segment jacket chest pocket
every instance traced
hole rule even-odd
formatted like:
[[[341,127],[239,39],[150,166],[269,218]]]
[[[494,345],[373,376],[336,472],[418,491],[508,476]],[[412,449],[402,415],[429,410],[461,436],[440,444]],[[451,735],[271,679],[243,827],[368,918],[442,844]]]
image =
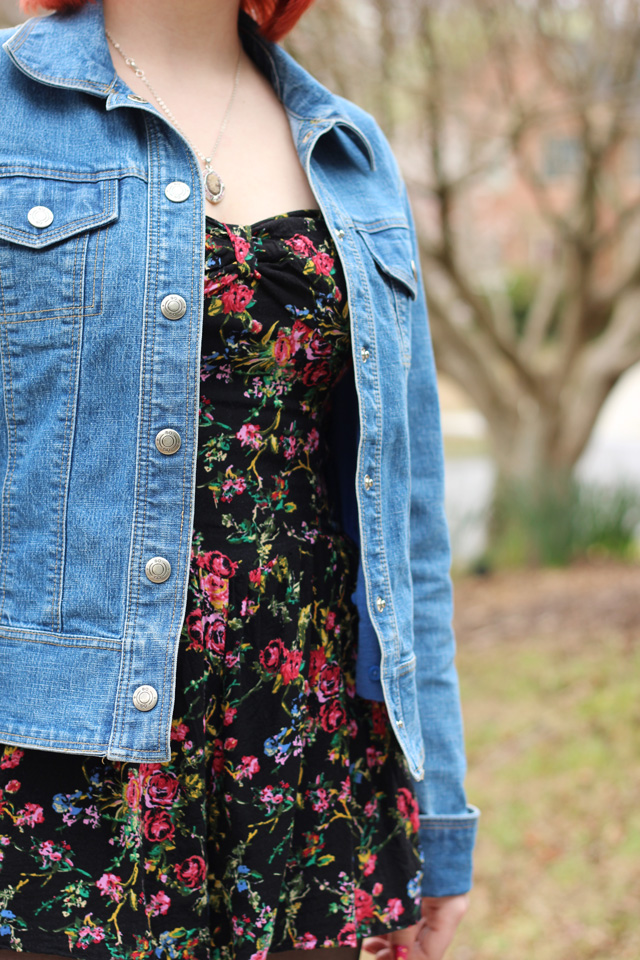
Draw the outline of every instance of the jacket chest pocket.
[[[411,360],[411,341],[410,308],[417,295],[417,275],[412,259],[411,235],[408,223],[395,220],[354,224],[374,265],[374,269],[368,271],[372,288],[373,305],[377,322],[383,323],[382,309],[388,315],[393,316],[403,363],[408,366]]]
[[[39,176],[4,175],[0,174],[0,322],[9,323],[62,320],[75,317],[96,315],[101,312],[107,232],[104,228],[118,217],[118,181],[112,178],[87,181]]]

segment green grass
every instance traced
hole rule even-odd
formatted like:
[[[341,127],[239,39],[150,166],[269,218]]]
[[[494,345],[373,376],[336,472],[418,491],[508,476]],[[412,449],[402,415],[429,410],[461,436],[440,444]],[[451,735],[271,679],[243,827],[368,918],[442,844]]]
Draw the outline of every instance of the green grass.
[[[469,764],[467,798],[482,808],[475,862],[475,879],[470,908],[446,960],[638,960],[640,956],[640,806],[638,795],[640,776],[640,647],[614,636],[564,647],[561,635],[556,640],[528,638],[507,643],[459,645],[459,663]]]

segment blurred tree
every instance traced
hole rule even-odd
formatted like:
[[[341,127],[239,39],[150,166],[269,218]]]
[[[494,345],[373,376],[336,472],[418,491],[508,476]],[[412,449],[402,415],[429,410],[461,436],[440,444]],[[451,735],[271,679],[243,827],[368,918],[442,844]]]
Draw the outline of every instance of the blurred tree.
[[[623,373],[640,359],[640,159],[639,106],[640,3],[636,0],[326,0],[309,13],[290,38],[290,47],[322,80],[370,110],[384,126],[404,170],[415,210],[438,366],[462,385],[486,418],[502,481],[562,487],[585,448],[604,400]]]

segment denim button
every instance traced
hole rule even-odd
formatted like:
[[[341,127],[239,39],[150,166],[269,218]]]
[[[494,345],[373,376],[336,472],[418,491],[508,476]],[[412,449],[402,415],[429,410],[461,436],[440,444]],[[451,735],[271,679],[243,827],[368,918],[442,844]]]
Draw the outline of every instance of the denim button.
[[[379,612],[382,612],[386,606],[386,602],[382,597],[378,596],[376,599],[376,605]]]
[[[345,235],[345,231],[342,229],[337,229],[336,234],[337,238],[341,240],[343,239]]]
[[[161,311],[166,318],[173,320],[177,320],[183,317],[186,312],[187,307],[186,302],[181,296],[173,294],[165,296],[161,303]]]
[[[45,228],[51,224],[54,218],[53,212],[45,206],[34,206],[28,211],[27,218],[31,225],[38,228]]]
[[[364,486],[367,491],[373,486],[373,480],[369,475],[365,475],[364,480]]]
[[[369,350],[362,346],[361,351],[361,358],[363,363],[367,361],[367,360],[370,356],[370,354]]]
[[[130,94],[126,96],[130,100],[137,103],[148,103],[148,101],[142,97],[139,96],[135,94]]]
[[[165,188],[165,196],[171,201],[177,203],[185,201],[190,195],[191,190],[187,183],[180,181],[171,181]]]
[[[414,260],[411,260],[411,268],[414,279],[415,280],[417,281],[418,277],[416,264]]]
[[[145,572],[148,579],[155,583],[163,583],[171,576],[171,566],[168,560],[162,557],[153,557],[146,563]]]
[[[380,680],[380,669],[378,665],[370,666],[368,671],[370,679],[376,681]]]
[[[142,712],[147,712],[153,709],[156,705],[158,701],[158,694],[154,687],[147,685],[142,685],[134,691],[132,699],[135,707]]]
[[[167,428],[162,430],[156,435],[155,444],[158,451],[167,456],[177,453],[181,446],[181,437],[174,429]]]
[[[399,728],[403,728],[404,726],[404,724],[402,719],[398,719],[397,722],[398,729]]]

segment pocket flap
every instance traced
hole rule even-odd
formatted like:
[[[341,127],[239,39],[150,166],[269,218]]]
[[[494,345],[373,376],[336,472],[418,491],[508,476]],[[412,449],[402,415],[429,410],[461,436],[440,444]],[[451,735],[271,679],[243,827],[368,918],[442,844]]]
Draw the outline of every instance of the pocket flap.
[[[412,249],[409,225],[399,225],[359,224],[355,223],[356,228],[363,239],[371,255],[382,272],[400,283],[414,300],[417,295],[417,280],[414,274],[414,267],[412,259]]]
[[[42,248],[118,219],[118,198],[117,179],[104,179],[89,181],[37,176],[0,175],[0,239],[36,249]],[[29,214],[35,207],[44,207],[50,213],[41,219],[51,221],[45,226],[38,226],[30,223]]]

